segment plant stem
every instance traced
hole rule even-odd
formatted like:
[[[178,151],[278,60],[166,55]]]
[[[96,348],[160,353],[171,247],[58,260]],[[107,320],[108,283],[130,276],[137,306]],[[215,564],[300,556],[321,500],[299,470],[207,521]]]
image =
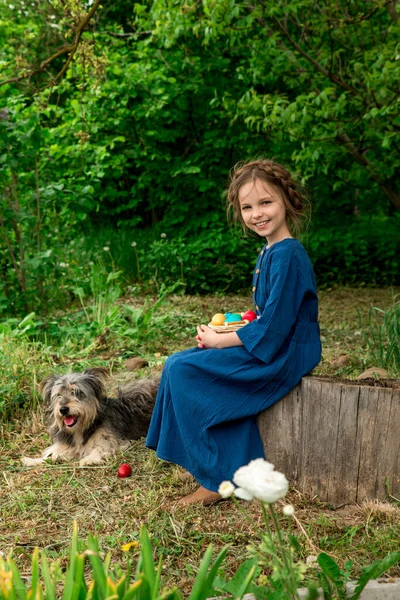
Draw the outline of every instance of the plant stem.
[[[277,517],[272,504],[268,504],[269,511],[273,520],[274,525],[278,539],[284,564],[288,574],[289,580],[289,589],[286,589],[292,598],[296,599],[300,598],[298,596],[296,582],[294,581],[291,566],[286,553],[286,549],[283,541]]]
[[[231,496],[234,502],[241,512],[245,517],[252,525],[257,533],[262,539],[263,533],[255,523],[251,517],[249,515],[243,508],[240,503],[235,496]]]

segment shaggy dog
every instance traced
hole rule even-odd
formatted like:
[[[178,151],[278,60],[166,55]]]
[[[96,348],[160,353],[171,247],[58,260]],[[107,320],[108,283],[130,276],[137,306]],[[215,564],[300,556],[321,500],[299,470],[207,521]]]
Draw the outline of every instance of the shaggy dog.
[[[48,431],[54,443],[45,450],[39,459],[25,457],[21,460],[25,466],[33,466],[43,463],[46,459],[79,460],[80,465],[91,465],[103,463],[120,449],[129,446],[129,440],[136,440],[146,435],[150,421],[159,383],[158,379],[144,379],[131,382],[117,389],[117,399],[107,397],[105,389],[105,381],[108,376],[107,370],[102,368],[91,368],[82,373],[71,373],[61,376],[51,375],[40,384],[39,388],[48,407],[47,411]]]

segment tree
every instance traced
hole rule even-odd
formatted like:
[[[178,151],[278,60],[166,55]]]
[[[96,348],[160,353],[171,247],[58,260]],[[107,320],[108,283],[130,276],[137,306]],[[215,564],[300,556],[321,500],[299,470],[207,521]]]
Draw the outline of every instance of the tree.
[[[5,67],[6,76],[0,80],[0,86],[22,82],[34,92],[56,84],[66,73],[75,55],[79,52],[81,60],[91,60],[94,56],[89,44],[82,39],[84,32],[93,28],[93,21],[100,4],[100,0],[94,0],[90,8],[79,0],[54,0],[48,3],[37,0],[30,2],[23,0],[16,6],[4,0],[0,0],[3,14],[1,21],[4,47],[3,52],[6,56]]]
[[[153,2],[151,11],[156,33],[167,46],[182,43],[192,36],[199,36],[204,44],[219,45],[222,51],[237,56],[237,63],[231,79],[240,78],[243,84],[243,93],[238,102],[228,90],[221,95],[221,104],[234,119],[242,119],[253,130],[262,131],[279,143],[290,141],[293,150],[290,156],[306,179],[321,175],[336,178],[335,187],[352,186],[367,196],[372,182],[375,196],[377,187],[396,208],[400,208],[399,170],[400,162],[400,147],[398,142],[400,91],[400,64],[398,58],[398,24],[397,3],[377,0],[367,2],[330,0],[291,0],[281,3],[263,1],[238,3],[233,0],[207,0],[201,5],[191,0],[179,3],[162,1]]]

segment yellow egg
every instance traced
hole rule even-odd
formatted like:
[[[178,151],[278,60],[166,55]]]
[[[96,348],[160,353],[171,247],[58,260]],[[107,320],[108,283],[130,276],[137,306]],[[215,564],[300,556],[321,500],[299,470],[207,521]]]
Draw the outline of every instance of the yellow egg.
[[[212,317],[211,324],[214,326],[219,326],[224,325],[225,321],[225,315],[221,313],[217,313]]]

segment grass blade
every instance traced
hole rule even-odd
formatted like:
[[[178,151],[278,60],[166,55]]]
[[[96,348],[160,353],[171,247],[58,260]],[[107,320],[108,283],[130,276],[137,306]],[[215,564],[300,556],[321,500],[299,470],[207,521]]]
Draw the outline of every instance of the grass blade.
[[[48,565],[46,553],[43,551],[41,554],[41,565],[42,575],[44,583],[46,600],[56,600],[56,587],[54,582],[50,574],[49,566]]]
[[[207,549],[203,558],[190,595],[189,600],[205,600],[207,597],[211,589],[218,570],[221,564],[224,559],[229,546],[225,546],[220,552],[209,570],[212,558],[212,544]]]
[[[211,544],[209,545],[205,553],[198,572],[190,595],[188,600],[200,600],[205,596],[204,591],[207,578],[208,569],[211,562],[213,549]]]
[[[149,536],[145,527],[143,525],[140,532],[141,556],[141,565],[144,576],[149,585],[151,592],[151,597],[154,598],[157,594],[156,586],[157,584],[157,577],[153,557],[153,552]]]
[[[8,564],[12,573],[12,584],[13,588],[17,595],[19,600],[26,600],[27,596],[27,590],[25,585],[23,582],[18,569],[11,557],[8,557]]]

